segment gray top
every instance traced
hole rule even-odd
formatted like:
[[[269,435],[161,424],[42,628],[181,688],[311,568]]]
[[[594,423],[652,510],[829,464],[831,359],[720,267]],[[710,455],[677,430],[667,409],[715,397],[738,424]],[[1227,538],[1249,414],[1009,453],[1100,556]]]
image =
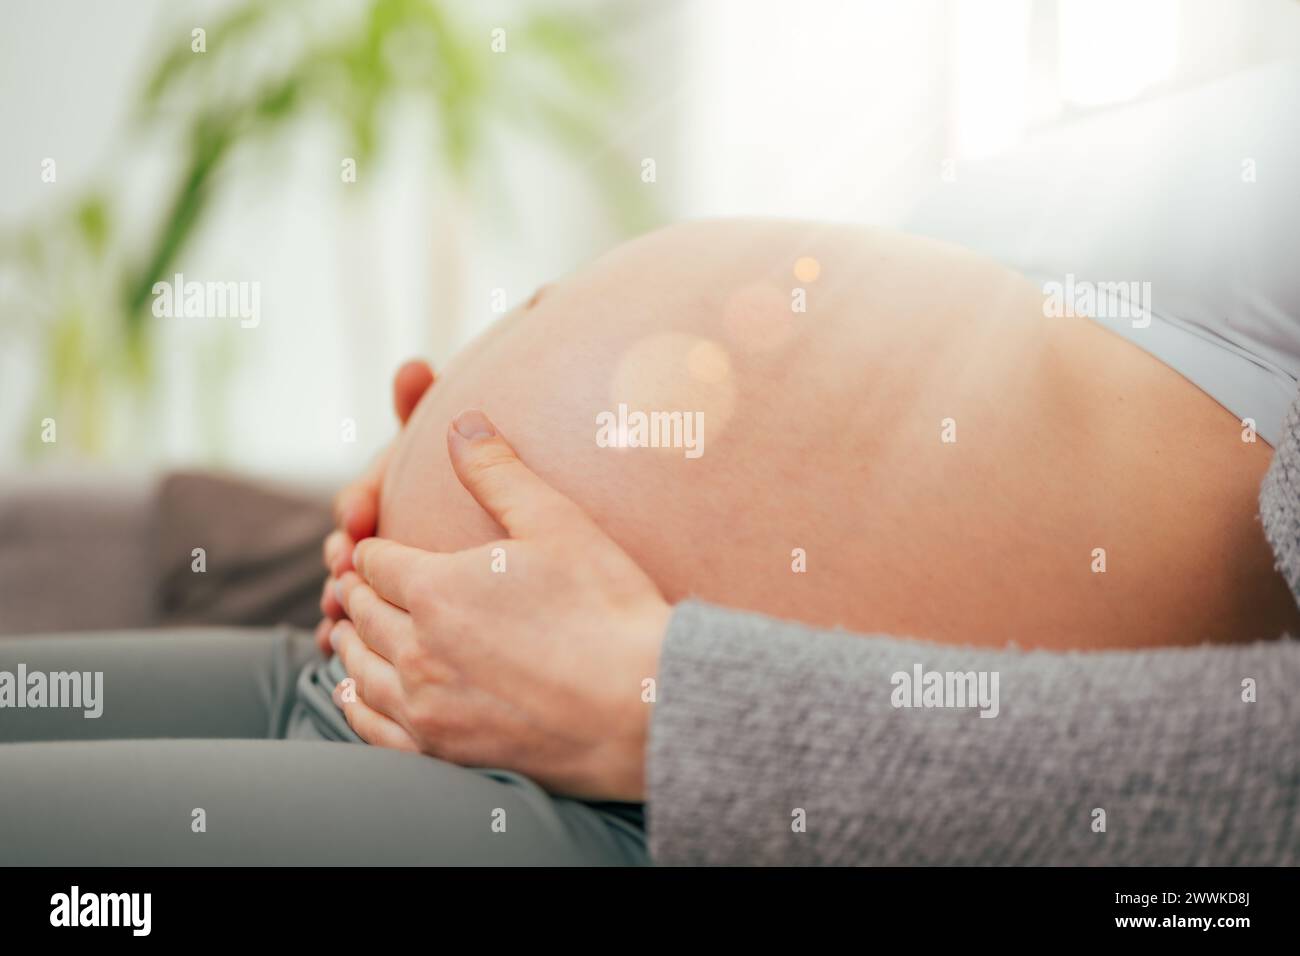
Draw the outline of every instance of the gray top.
[[[1300,270],[1295,269],[1300,197],[1292,176],[1275,172],[1300,168],[1300,123],[1279,123],[1276,117],[1300,115],[1300,58],[1274,61],[1136,103],[1092,113],[1030,133],[1021,144],[986,160],[964,161],[954,182],[937,182],[904,223],[907,230],[933,236],[990,257],[1030,278],[1057,304],[1093,318],[1175,369],[1241,419],[1253,418],[1258,432],[1274,445],[1300,378]]]
[[[990,651],[818,629],[688,601],[673,613],[662,654],[647,766],[649,840],[653,858],[661,864],[1300,864],[1300,643],[1292,639],[1243,645],[1121,652]],[[1261,515],[1281,571],[1300,596],[1300,406],[1293,406],[1261,493]],[[984,720],[976,707],[894,707],[896,673],[913,674],[918,666],[925,672],[998,674],[998,716]]]

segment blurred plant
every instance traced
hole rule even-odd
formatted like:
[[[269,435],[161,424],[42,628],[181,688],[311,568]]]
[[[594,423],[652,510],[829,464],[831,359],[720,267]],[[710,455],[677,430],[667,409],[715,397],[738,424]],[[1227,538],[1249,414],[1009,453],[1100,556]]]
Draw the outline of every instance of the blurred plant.
[[[339,123],[360,166],[382,151],[383,112],[398,96],[413,95],[426,101],[440,132],[440,164],[457,188],[472,193],[476,171],[490,164],[487,146],[491,124],[506,123],[581,159],[611,218],[624,232],[643,228],[653,217],[645,192],[635,188],[634,166],[609,143],[607,133],[621,94],[620,72],[607,54],[609,24],[591,15],[535,11],[511,20],[507,56],[490,55],[491,27],[466,20],[466,5],[446,0],[361,0],[350,23],[321,24],[320,7],[300,0],[277,4],[244,0],[205,31],[206,52],[193,51],[188,28],[168,34],[179,38],[149,79],[138,102],[136,134],[179,143],[181,167],[142,242],[131,242],[104,190],[95,191],[0,245],[0,263],[8,268],[14,289],[2,305],[10,327],[36,328],[45,365],[34,404],[59,421],[59,440],[93,455],[105,446],[106,405],[125,396],[137,423],[149,421],[147,399],[156,383],[156,323],[150,308],[155,282],[170,278],[179,258],[199,234],[237,148],[281,135],[306,114],[322,113]],[[267,63],[266,51],[290,45],[296,51],[282,61]],[[26,449],[37,453],[43,446],[33,428]]]

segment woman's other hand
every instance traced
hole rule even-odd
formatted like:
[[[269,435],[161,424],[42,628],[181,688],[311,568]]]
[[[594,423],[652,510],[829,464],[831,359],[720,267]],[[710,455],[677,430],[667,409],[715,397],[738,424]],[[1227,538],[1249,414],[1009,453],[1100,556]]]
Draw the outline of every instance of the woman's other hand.
[[[328,575],[321,597],[321,611],[324,616],[316,631],[316,642],[324,654],[330,654],[329,633],[334,623],[344,615],[335,595],[335,584],[339,576],[350,568],[352,552],[357,542],[374,534],[376,530],[379,510],[379,494],[392,450],[391,443],[380,454],[360,478],[346,486],[336,496],[333,503],[335,529],[324,541],[323,556]],[[398,370],[393,381],[393,402],[399,421],[404,426],[421,398],[436,379],[432,368],[421,359],[405,362]]]
[[[447,433],[451,462],[463,485],[508,534],[507,538],[467,551],[440,555],[373,538],[356,547],[355,570],[341,576],[338,596],[348,616],[331,633],[349,676],[334,695],[356,732],[370,743],[422,752],[463,765],[500,767],[521,772],[554,791],[589,798],[635,800],[643,797],[645,751],[658,657],[671,609],[651,580],[581,509],[528,469],[480,411],[461,414]]]

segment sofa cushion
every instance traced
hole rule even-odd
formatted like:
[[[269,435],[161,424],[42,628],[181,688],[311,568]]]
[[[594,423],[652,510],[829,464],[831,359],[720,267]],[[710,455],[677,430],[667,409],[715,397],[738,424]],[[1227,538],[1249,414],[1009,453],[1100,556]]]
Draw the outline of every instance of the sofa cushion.
[[[164,477],[158,492],[155,552],[158,586],[158,619],[161,626],[198,625],[266,626],[285,623],[310,628],[320,619],[319,599],[325,576],[321,555],[322,542],[333,524],[327,499],[242,479],[206,473],[177,472]]]

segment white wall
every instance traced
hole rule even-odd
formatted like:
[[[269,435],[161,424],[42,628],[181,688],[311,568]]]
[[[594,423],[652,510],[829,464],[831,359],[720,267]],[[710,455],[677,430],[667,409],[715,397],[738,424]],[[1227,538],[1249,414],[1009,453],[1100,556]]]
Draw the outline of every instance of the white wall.
[[[947,162],[981,158],[1011,145],[1034,126],[1219,76],[1255,62],[1300,54],[1300,4],[1289,0],[966,0],[800,0],[720,0],[690,5],[688,111],[685,162],[691,170],[685,213],[693,215],[774,215],[896,223],[918,192],[931,187]]]

